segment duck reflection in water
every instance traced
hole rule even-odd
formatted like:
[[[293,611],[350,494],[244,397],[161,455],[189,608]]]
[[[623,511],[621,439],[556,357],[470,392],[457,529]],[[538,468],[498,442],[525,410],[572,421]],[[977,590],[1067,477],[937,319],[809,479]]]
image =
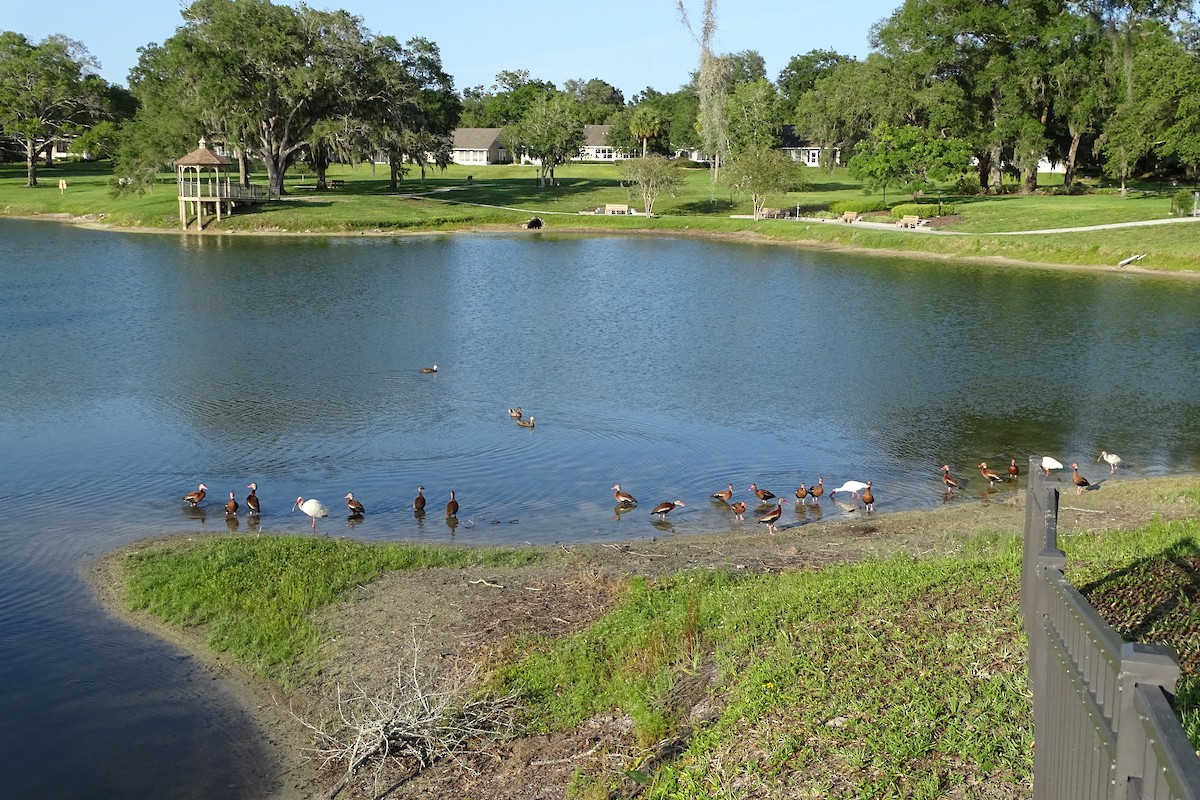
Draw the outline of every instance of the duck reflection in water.
[[[182,509],[184,515],[190,518],[197,520],[203,525],[206,521],[207,513],[203,507],[199,506],[184,506]]]
[[[225,520],[227,527],[230,532],[237,532],[240,526],[240,522],[238,517],[234,515],[228,515],[227,513]]]
[[[459,525],[459,519],[455,516],[447,516],[445,521],[452,537],[455,534],[456,530]]]
[[[623,503],[618,503],[614,508],[614,520],[619,521],[623,516],[636,508],[636,505],[632,505]]]

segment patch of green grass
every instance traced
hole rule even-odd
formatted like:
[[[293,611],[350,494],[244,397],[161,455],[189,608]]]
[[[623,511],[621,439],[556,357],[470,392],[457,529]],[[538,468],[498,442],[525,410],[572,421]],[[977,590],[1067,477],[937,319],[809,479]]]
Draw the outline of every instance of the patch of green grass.
[[[520,550],[453,548],[406,544],[368,544],[339,539],[274,536],[255,537],[220,537],[163,545],[126,555],[127,595],[129,608],[144,611],[178,627],[208,625],[206,643],[216,652],[226,652],[255,673],[288,685],[293,675],[315,666],[321,632],[312,624],[310,613],[340,598],[351,587],[374,579],[385,571],[472,565],[513,566],[532,562],[540,557],[532,551]]]
[[[299,188],[312,185],[312,174],[291,174],[285,199],[239,210],[208,230],[234,232],[301,232],[345,234],[467,229],[480,226],[517,227],[534,214],[544,216],[547,232],[562,228],[756,235],[769,239],[802,244],[887,250],[922,255],[1005,258],[1036,263],[1111,266],[1135,253],[1147,254],[1138,267],[1167,271],[1196,269],[1195,253],[1200,251],[1200,223],[1069,233],[1015,236],[997,235],[1018,230],[1040,230],[1167,218],[1170,198],[1153,186],[1137,187],[1128,198],[1109,193],[1068,196],[1033,195],[971,196],[943,192],[943,200],[955,205],[956,220],[946,229],[962,235],[942,236],[858,226],[774,220],[729,219],[731,214],[749,215],[750,201],[711,181],[709,170],[689,168],[677,192],[657,199],[656,218],[587,216],[577,213],[615,202],[640,207],[640,195],[622,181],[619,166],[607,164],[570,164],[556,170],[557,185],[539,186],[536,168],[525,166],[452,166],[443,171],[431,171],[423,182],[415,172],[390,189],[383,169],[365,165],[332,165],[327,178],[344,180],[344,187],[321,192]],[[26,189],[22,164],[0,164],[0,213],[15,216],[54,214],[91,217],[112,225],[169,229],[179,228],[174,174],[164,174],[148,193],[111,195],[112,176],[106,161],[89,164],[63,164],[41,172],[42,188]],[[839,200],[863,199],[862,187],[840,167],[831,173],[807,169],[808,189],[768,199],[768,206],[817,213]],[[889,191],[887,205],[912,202],[909,195]],[[61,196],[56,187],[58,176],[67,178],[69,190]],[[266,175],[254,175],[251,180],[264,185]]]
[[[676,705],[678,690],[710,660],[719,666],[721,690],[728,700],[716,721],[692,739],[679,759],[657,771],[648,798],[708,798],[715,786],[732,787],[749,780],[772,795],[838,797],[940,797],[986,780],[1027,784],[1031,770],[1030,713],[1016,597],[1020,574],[1014,546],[1005,545],[1006,556],[919,561],[903,558],[773,576],[737,577],[719,573],[688,573],[655,583],[633,581],[617,608],[587,631],[561,641],[525,642],[531,653],[501,671],[506,687],[521,689],[529,699],[536,730],[570,728],[593,715],[618,709],[633,718],[640,741],[648,744],[677,730],[691,707]]]

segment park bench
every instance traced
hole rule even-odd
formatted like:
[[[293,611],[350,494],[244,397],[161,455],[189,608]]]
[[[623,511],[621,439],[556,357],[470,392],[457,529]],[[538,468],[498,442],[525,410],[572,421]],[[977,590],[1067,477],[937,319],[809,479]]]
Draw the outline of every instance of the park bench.
[[[344,188],[344,180],[340,179],[333,179],[328,182],[329,188]]]
[[[897,223],[899,227],[906,228],[916,228],[922,224],[921,218],[917,215],[904,215],[901,220]]]
[[[628,205],[622,204],[605,204],[603,212],[606,215],[628,215],[632,213]]]
[[[854,211],[845,211],[838,220],[845,223],[853,223],[859,220],[859,213]]]

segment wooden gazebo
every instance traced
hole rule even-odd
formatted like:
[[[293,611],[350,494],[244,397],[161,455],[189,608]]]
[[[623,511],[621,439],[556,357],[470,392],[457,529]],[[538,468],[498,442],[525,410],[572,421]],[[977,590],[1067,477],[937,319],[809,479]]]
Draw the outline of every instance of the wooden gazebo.
[[[229,189],[229,168],[232,164],[231,160],[208,149],[205,138],[201,138],[197,149],[176,160],[179,195],[179,211],[182,229],[187,230],[193,212],[198,228],[203,230],[206,210],[214,215],[218,221],[232,213],[232,198]]]

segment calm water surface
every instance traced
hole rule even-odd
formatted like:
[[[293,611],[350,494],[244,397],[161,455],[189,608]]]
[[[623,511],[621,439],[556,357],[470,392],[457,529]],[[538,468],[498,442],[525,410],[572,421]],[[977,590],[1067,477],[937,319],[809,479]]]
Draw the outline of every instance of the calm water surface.
[[[97,555],[122,544],[161,533],[260,529],[244,517],[228,521],[221,503],[256,480],[264,506],[261,530],[309,535],[309,518],[288,511],[297,495],[320,498],[333,510],[317,533],[367,539],[509,544],[614,540],[727,529],[731,517],[707,498],[731,482],[743,498],[751,481],[788,496],[803,481],[874,480],[878,511],[931,507],[944,501],[937,466],[947,462],[968,484],[958,503],[991,499],[973,465],[1049,453],[1100,480],[1099,450],[1121,453],[1129,475],[1197,471],[1200,458],[1200,282],[919,262],[661,238],[576,238],[547,235],[315,239],[231,239],[119,234],[0,219],[0,640],[0,714],[4,715],[2,784],[17,797],[257,797],[280,780],[253,725],[223,688],[184,655],[102,615],[82,577]],[[409,505],[419,483],[439,510],[454,487],[463,506],[455,529],[437,512],[415,520]],[[617,482],[642,500],[641,509],[617,517],[608,487]],[[787,509],[783,535],[803,536],[819,516]],[[178,499],[203,481],[211,490],[202,511],[189,514]],[[688,503],[656,527],[647,509],[676,497]],[[369,509],[360,523],[346,519],[341,497],[351,490]],[[519,404],[537,427],[521,430],[505,412]],[[824,519],[845,512],[825,500]]]

